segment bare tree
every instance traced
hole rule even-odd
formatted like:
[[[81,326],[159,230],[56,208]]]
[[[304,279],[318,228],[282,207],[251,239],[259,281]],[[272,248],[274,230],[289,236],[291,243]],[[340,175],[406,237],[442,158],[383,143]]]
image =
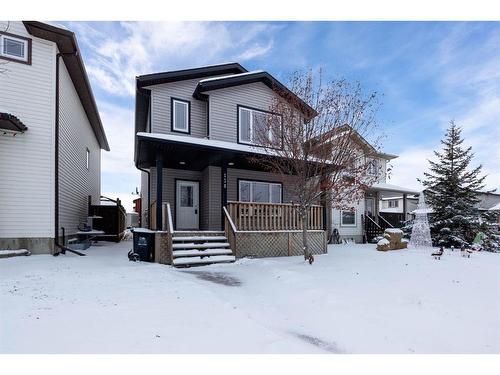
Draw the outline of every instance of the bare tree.
[[[314,259],[309,249],[307,227],[311,205],[322,202],[327,207],[348,210],[364,196],[364,190],[378,178],[371,169],[374,168],[369,153],[373,148],[366,143],[365,138],[373,133],[376,128],[375,116],[379,106],[376,93],[364,95],[360,83],[352,84],[343,79],[324,82],[321,70],[316,73],[311,70],[305,72],[296,72],[291,75],[287,85],[289,90],[283,87],[275,87],[276,96],[268,111],[275,115],[267,115],[265,120],[254,121],[254,141],[263,146],[266,154],[262,157],[252,157],[253,161],[265,166],[269,170],[280,175],[287,181],[284,187],[293,198],[293,204],[302,221],[302,235],[304,256],[311,264]]]

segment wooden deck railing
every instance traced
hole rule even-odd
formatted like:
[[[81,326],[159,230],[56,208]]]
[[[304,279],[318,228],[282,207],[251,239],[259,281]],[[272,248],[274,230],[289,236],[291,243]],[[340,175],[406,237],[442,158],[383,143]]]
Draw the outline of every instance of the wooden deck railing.
[[[295,205],[289,204],[255,203],[241,202],[228,202],[228,212],[238,231],[253,231],[298,230],[302,229],[302,221]],[[323,230],[323,207],[319,205],[314,205],[309,208],[307,230]]]

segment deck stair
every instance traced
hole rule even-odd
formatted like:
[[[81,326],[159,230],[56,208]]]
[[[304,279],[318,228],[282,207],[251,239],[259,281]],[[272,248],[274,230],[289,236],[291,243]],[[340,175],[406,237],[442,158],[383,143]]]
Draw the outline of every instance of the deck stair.
[[[177,231],[173,234],[172,241],[172,248],[173,266],[180,267],[202,265],[218,263],[226,263],[235,261],[234,255],[229,243],[226,238],[224,232],[214,231],[209,231],[187,232]]]

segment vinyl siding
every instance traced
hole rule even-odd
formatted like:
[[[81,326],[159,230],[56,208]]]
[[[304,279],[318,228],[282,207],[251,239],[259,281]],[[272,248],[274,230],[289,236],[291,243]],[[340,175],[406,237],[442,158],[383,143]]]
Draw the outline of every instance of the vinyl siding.
[[[92,202],[98,204],[100,196],[100,172],[101,150],[65,65],[61,58],[60,67],[59,138],[59,226],[65,228],[67,235],[75,234],[78,229],[78,225],[86,220],[88,213],[88,196],[92,196]],[[86,152],[88,148],[90,152],[89,169],[86,168]]]
[[[334,209],[331,210],[332,218],[332,224],[333,228],[337,228],[340,236],[346,237],[353,236],[363,236],[362,222],[361,215],[364,214],[365,206],[364,198],[361,201],[354,205],[356,212],[356,226],[341,226],[341,214],[340,210]]]
[[[160,133],[171,134],[171,99],[172,97],[184,100],[190,101],[191,105],[190,117],[190,135],[194,137],[203,138],[207,136],[207,102],[196,99],[192,96],[199,80],[195,79],[162,84],[149,87],[151,91],[151,109],[152,113],[151,118],[151,132],[156,133]],[[183,133],[174,132],[173,134],[182,135]]]
[[[275,96],[274,92],[263,83],[258,82],[217,90],[209,91],[210,112],[209,117],[210,139],[232,142],[238,142],[237,125],[237,105],[241,105],[264,110],[269,110]]]
[[[14,136],[0,136],[0,195],[1,199],[0,220],[0,238],[44,238],[53,237],[54,209],[54,128],[55,84],[55,63],[56,47],[55,43],[36,38],[29,35],[21,22],[10,22],[8,33],[32,38],[32,65],[10,62],[1,66],[8,71],[0,75],[0,112],[6,112],[15,115],[28,127],[28,132]],[[0,29],[4,31],[6,23],[0,21]]]
[[[203,172],[203,187],[202,212],[203,216],[202,219],[203,229],[210,230],[221,230],[221,225],[222,205],[221,198],[221,167],[209,166]]]

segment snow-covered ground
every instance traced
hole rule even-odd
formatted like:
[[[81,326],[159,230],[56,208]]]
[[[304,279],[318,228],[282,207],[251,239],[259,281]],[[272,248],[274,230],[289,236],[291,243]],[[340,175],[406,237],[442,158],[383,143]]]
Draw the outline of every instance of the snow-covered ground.
[[[469,259],[460,257],[459,252],[449,252],[439,261],[426,254],[410,250],[377,252],[374,245],[331,245],[328,255],[317,256],[312,267],[300,257],[241,260],[233,264],[215,265],[181,270],[156,264],[129,262],[126,255],[132,244],[127,241],[119,244],[102,244],[88,249],[88,257],[39,255],[0,259],[0,353],[13,353],[500,353],[500,254],[476,253]]]

